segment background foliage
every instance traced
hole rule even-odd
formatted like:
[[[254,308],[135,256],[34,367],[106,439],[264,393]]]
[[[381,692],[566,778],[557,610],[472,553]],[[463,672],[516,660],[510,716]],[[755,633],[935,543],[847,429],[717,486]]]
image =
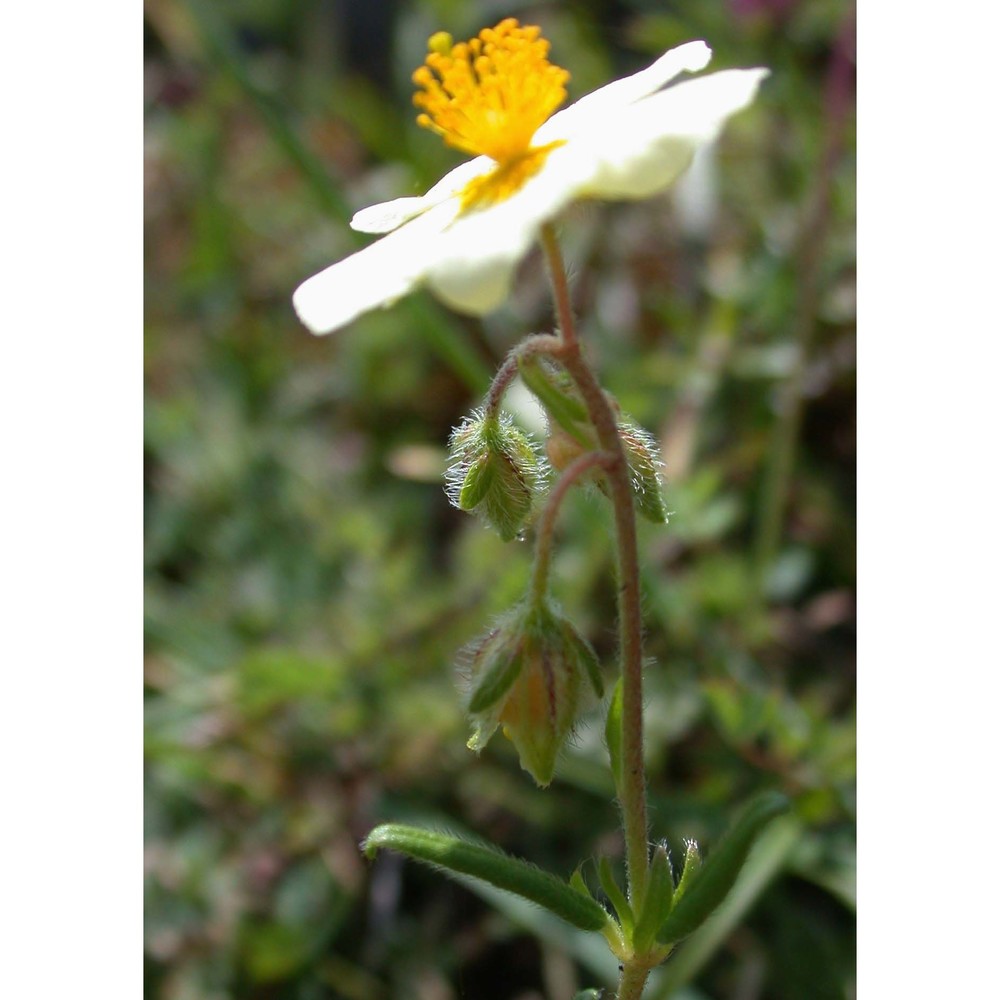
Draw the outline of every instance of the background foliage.
[[[504,543],[445,503],[441,481],[447,437],[517,338],[552,325],[540,259],[526,262],[510,306],[479,323],[450,314],[423,293],[363,319],[332,339],[313,339],[297,324],[288,299],[298,281],[364,243],[346,224],[356,207],[425,188],[456,160],[412,119],[409,77],[435,29],[466,37],[510,14],[542,25],[578,96],[691,37],[709,40],[719,66],[771,66],[759,103],[732,123],[714,154],[674,196],[634,205],[577,205],[562,224],[583,336],[623,408],[660,438],[667,466],[669,527],[643,527],[652,834],[679,848],[683,837],[717,838],[737,803],[761,787],[780,787],[796,799],[795,817],[773,826],[722,917],[680,950],[650,987],[649,996],[795,1000],[853,995],[854,816],[854,332],[853,12],[842,0],[701,0],[515,4],[446,0],[401,4],[266,0],[146,0],[147,466],[147,994],[171,1000],[270,998],[569,1000],[577,988],[614,982],[606,947],[498,894],[461,887],[386,855],[370,867],[356,845],[381,820],[419,821],[477,832],[564,875],[596,850],[620,857],[615,810],[596,713],[562,760],[551,790],[537,791],[499,737],[478,760],[463,747],[467,732],[452,681],[456,652],[519,595],[528,575],[529,546]],[[583,493],[566,506],[555,570],[557,595],[611,668],[615,651],[606,510]],[[510,401],[529,428],[537,417],[514,393]]]

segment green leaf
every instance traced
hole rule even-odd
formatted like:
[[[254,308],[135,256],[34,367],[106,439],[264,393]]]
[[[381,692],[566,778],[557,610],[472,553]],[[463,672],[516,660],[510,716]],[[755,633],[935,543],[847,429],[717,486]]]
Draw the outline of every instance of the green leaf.
[[[619,788],[622,771],[622,735],[623,691],[620,677],[614,689],[608,711],[605,727],[605,739],[609,752],[611,766],[616,788]]]
[[[757,836],[766,824],[789,808],[788,798],[776,792],[767,792],[754,799],[721,842],[690,881],[657,934],[657,940],[664,944],[674,943],[685,937],[700,926],[724,899],[735,881]]]
[[[575,870],[569,881],[570,886],[588,898],[592,898],[592,894],[583,877],[582,872],[583,864],[581,863]]]
[[[687,939],[651,983],[646,1000],[677,1000],[690,994],[689,985],[712,959],[779,872],[785,867],[802,842],[803,830],[797,818],[786,816],[776,820],[763,830],[734,887],[708,920]]]
[[[674,904],[678,903],[685,894],[693,879],[701,867],[701,859],[697,842],[689,839],[686,843],[685,858],[682,873],[674,894]]]
[[[663,923],[670,911],[673,902],[674,890],[673,877],[667,848],[662,844],[657,846],[654,852],[648,883],[640,914],[637,920],[633,937],[634,946],[637,952],[646,952],[653,943],[655,933]]]
[[[611,870],[607,857],[601,857],[598,866],[598,872],[601,885],[613,906],[620,922],[627,935],[631,936],[634,925],[634,917],[633,912],[625,896],[618,885]]]
[[[458,873],[476,878],[524,898],[554,913],[582,930],[601,930],[610,919],[602,906],[555,876],[519,859],[514,858],[491,846],[475,843],[442,833],[398,824],[384,824],[371,831],[361,847],[368,858],[373,858],[380,848],[393,850],[449,873]]]

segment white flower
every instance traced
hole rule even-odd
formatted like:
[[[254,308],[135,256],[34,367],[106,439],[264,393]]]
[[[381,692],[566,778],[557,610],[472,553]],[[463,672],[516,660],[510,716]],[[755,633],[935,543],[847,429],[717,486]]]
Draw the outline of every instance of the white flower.
[[[454,309],[479,316],[499,306],[508,295],[515,266],[533,244],[541,226],[577,198],[640,199],[665,190],[689,165],[696,149],[714,138],[727,118],[750,103],[767,69],[726,70],[665,86],[682,73],[703,70],[712,56],[707,44],[698,40],[668,51],[647,69],[598,89],[559,113],[550,114],[564,98],[567,73],[547,61],[548,45],[537,30],[508,19],[470,42],[453,46],[448,35],[433,36],[427,63],[413,75],[420,90],[414,100],[424,111],[417,121],[442,135],[448,144],[478,156],[455,168],[422,197],[401,198],[359,211],[350,222],[354,230],[388,235],[303,282],[292,298],[301,321],[315,334],[330,333],[377,306],[387,306],[424,284]]]

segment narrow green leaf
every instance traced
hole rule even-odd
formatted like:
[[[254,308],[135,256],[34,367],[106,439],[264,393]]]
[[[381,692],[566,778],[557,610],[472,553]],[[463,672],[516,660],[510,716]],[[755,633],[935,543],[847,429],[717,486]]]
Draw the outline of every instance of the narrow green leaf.
[[[778,818],[762,831],[736,883],[723,902],[700,928],[685,940],[683,948],[678,949],[669,962],[651,982],[646,1000],[681,1000],[682,996],[691,1000],[689,985],[720,950],[735,928],[739,925],[767,888],[785,867],[802,842],[804,829],[795,817],[785,816]]]
[[[601,885],[617,913],[619,921],[628,936],[631,936],[634,925],[634,916],[631,908],[614,877],[607,858],[601,856],[598,866],[598,873]]]
[[[691,880],[680,899],[676,903],[657,934],[657,940],[663,944],[673,943],[685,937],[701,925],[724,899],[735,881],[758,834],[766,824],[789,808],[788,798],[776,792],[767,792],[755,798]]]
[[[468,841],[443,833],[397,824],[384,824],[371,831],[361,847],[368,858],[373,858],[380,848],[394,850],[448,873],[453,872],[473,877],[520,896],[554,913],[582,930],[601,930],[609,920],[608,915],[602,906],[555,876],[533,865],[505,854],[497,848]]]
[[[644,952],[652,945],[655,934],[669,914],[673,900],[674,891],[673,876],[668,853],[665,846],[661,844],[655,849],[645,896],[643,902],[641,912],[636,922],[633,940],[636,951]]]
[[[583,865],[581,863],[570,878],[569,883],[572,888],[591,899],[592,895],[583,877],[582,872]]]
[[[678,903],[683,897],[695,876],[701,868],[701,857],[697,842],[693,840],[686,841],[685,858],[681,876],[674,894],[674,904]]]
[[[620,788],[622,771],[622,735],[623,693],[621,677],[617,682],[609,705],[605,728],[605,741],[609,751],[611,766],[616,788]]]

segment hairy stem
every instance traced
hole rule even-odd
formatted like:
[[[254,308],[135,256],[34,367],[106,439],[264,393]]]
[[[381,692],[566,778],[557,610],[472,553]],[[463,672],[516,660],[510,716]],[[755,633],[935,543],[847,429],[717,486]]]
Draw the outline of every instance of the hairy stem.
[[[645,894],[649,869],[645,770],[643,754],[642,687],[642,631],[635,513],[627,463],[618,431],[615,411],[580,351],[570,304],[568,284],[559,245],[551,224],[542,229],[542,240],[552,285],[563,347],[558,358],[579,389],[601,447],[608,457],[606,467],[614,513],[618,562],[618,617],[620,652],[623,683],[622,762],[621,786],[618,790],[625,838],[629,900],[637,910]],[[631,994],[619,993],[619,997],[639,997],[648,969],[638,980],[638,972],[626,963],[621,988],[629,978]]]
[[[644,988],[650,971],[649,967],[644,964],[627,962],[622,967],[617,994],[617,1000],[640,1000]]]
[[[527,338],[510,352],[492,382],[486,398],[485,408],[487,416],[494,416],[499,408],[503,395],[517,374],[521,359],[538,354],[557,356],[563,351],[564,346],[560,338],[545,334],[539,334]]]
[[[539,600],[543,598],[547,589],[555,522],[560,507],[567,493],[574,483],[589,470],[597,466],[608,467],[613,461],[607,453],[591,451],[579,456],[568,465],[551,491],[537,528],[535,555],[531,588],[532,599]]]

